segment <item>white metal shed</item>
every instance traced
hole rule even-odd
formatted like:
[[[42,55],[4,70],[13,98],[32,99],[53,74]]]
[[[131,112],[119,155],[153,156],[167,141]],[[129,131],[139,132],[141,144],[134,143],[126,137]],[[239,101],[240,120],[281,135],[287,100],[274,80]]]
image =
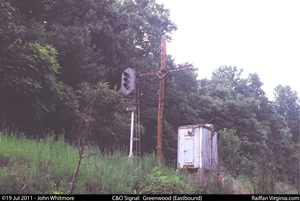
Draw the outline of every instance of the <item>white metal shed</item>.
[[[199,124],[197,125],[192,125],[180,126],[178,129],[178,139],[177,162],[177,168],[180,169],[184,168],[197,169],[201,168],[204,169],[215,169],[217,164],[217,133],[213,131],[213,124]]]

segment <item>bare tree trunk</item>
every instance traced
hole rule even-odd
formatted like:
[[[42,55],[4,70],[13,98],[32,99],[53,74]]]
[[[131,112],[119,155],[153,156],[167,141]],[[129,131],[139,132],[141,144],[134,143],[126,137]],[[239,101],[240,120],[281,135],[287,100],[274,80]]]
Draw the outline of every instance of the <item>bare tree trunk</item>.
[[[74,132],[77,138],[77,145],[79,152],[79,159],[76,170],[75,170],[72,181],[72,184],[70,188],[70,195],[73,192],[76,181],[77,176],[79,171],[80,165],[83,158],[98,154],[100,153],[96,153],[84,155],[84,149],[87,145],[88,147],[90,145],[87,143],[89,135],[91,135],[91,124],[93,120],[92,115],[92,104],[95,99],[90,102],[90,103],[85,109],[83,114],[83,118],[75,122],[73,128],[73,132]],[[75,130],[74,128],[77,128],[75,132],[74,131]]]
[[[72,183],[70,190],[70,194],[72,194],[75,184],[78,173],[82,158],[84,157],[82,157],[83,153],[83,148],[82,146],[80,150],[79,148],[79,157],[80,155],[79,159],[78,164],[73,176]]]

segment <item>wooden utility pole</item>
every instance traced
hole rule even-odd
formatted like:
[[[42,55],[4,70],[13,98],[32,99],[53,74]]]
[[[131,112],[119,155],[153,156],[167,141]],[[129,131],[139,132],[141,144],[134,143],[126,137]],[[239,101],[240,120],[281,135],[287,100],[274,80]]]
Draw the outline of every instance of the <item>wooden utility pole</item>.
[[[158,117],[157,136],[157,154],[158,162],[161,163],[162,161],[162,139],[164,124],[164,110],[165,90],[165,86],[166,78],[165,74],[167,73],[166,68],[166,40],[165,36],[162,36],[161,43],[161,72],[160,79],[161,77],[160,84],[159,93],[158,112]]]
[[[166,75],[169,73],[184,70],[188,70],[193,69],[192,65],[186,64],[188,65],[176,65],[176,67],[170,68],[166,68],[166,37],[162,35],[161,44],[161,68],[158,70],[150,70],[142,72],[137,72],[136,74],[140,76],[144,76],[156,74],[160,79],[159,95],[158,110],[158,115],[157,136],[157,148],[156,146],[157,152],[157,158],[159,163],[161,164],[162,160],[162,149],[163,139],[162,141],[164,122],[164,105],[166,89]]]

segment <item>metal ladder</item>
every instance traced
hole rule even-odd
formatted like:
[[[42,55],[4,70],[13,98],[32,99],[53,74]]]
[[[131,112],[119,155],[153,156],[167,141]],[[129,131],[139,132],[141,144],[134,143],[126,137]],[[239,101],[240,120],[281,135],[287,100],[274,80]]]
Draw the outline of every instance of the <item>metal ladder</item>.
[[[135,145],[134,149],[135,147],[135,151],[136,153],[135,154],[138,159],[142,158],[141,157],[141,153],[140,136],[140,131],[141,133],[140,124],[140,108],[138,104],[137,109],[135,116],[135,129],[133,141],[135,142],[134,145]]]
[[[135,129],[133,141],[134,141],[135,149],[136,153],[135,154],[138,159],[142,158],[141,157],[141,153],[140,136],[141,131],[140,126],[140,109],[139,90],[139,84],[137,84],[137,99],[136,97],[137,105],[137,111],[135,113]]]

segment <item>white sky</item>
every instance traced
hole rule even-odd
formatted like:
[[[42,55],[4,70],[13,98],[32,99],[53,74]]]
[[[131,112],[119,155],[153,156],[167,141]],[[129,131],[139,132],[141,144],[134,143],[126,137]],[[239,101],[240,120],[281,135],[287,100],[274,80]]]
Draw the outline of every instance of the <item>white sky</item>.
[[[177,64],[188,62],[199,68],[198,74],[200,78],[211,78],[212,72],[219,67],[225,65],[229,65],[244,69],[243,77],[248,77],[248,74],[256,72],[264,84],[263,88],[270,100],[273,100],[273,92],[275,87],[280,84],[285,85],[289,85],[298,92],[298,96],[300,96],[300,9],[300,1],[296,0],[185,0],[155,0],[159,3],[164,3],[165,7],[170,9],[171,15],[171,20],[178,26],[178,30],[172,35],[173,39],[172,43],[167,43],[167,54],[171,54]]]

